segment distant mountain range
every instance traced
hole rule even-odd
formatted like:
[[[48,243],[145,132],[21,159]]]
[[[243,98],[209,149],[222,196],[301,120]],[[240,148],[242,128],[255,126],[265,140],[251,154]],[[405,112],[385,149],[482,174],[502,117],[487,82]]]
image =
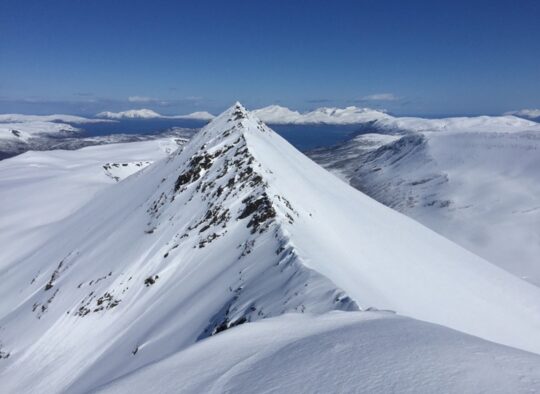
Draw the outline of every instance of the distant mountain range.
[[[522,109],[524,110],[512,111],[505,113],[508,115],[512,115],[519,116],[521,117],[539,121],[540,119],[540,109]]]
[[[99,118],[116,119],[153,119],[157,118],[172,119],[184,119],[207,120],[211,120],[215,116],[205,111],[194,112],[186,115],[176,115],[172,116],[162,115],[152,110],[148,109],[135,109],[131,110],[119,112],[100,112],[95,116]]]
[[[521,129],[538,126],[537,122],[522,119],[535,114],[535,110],[527,110],[510,113],[500,116],[481,116],[441,118],[433,119],[417,117],[401,117],[391,115],[383,111],[352,106],[344,108],[329,108],[325,107],[302,113],[277,105],[273,105],[259,109],[252,112],[267,124],[355,124],[393,131],[413,130],[417,131],[421,130],[426,131],[445,130],[449,129],[456,130],[473,130],[478,131],[485,130],[492,131],[514,129]]]

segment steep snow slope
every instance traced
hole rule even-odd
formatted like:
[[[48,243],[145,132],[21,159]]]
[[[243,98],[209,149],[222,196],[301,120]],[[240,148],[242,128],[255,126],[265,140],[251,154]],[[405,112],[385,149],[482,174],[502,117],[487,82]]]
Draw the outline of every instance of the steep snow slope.
[[[0,162],[0,216],[1,220],[0,243],[0,271],[16,263],[48,241],[57,223],[69,216],[95,197],[99,192],[143,168],[152,162],[163,158],[178,148],[178,138],[168,138],[154,141],[127,143],[85,148],[75,151],[61,151],[29,152]]]
[[[387,393],[391,392],[426,393],[516,393],[535,392],[540,389],[540,356],[501,346],[439,326],[382,313],[366,312],[331,313],[318,316],[302,315],[287,315],[241,326],[197,344],[169,358],[134,373],[99,390],[104,393],[128,393],[136,387],[139,392],[184,393],[277,393]]]
[[[0,317],[2,353],[0,377],[6,390],[21,392],[62,391],[85,392],[234,326],[290,312],[322,313],[334,310],[354,310],[376,306],[445,325],[492,340],[540,353],[540,290],[495,267],[408,218],[363,195],[312,162],[237,104],[202,129],[180,152],[147,167],[104,191],[81,209],[49,229],[50,239],[44,246],[29,245],[26,257],[2,270]]]
[[[309,154],[312,158],[357,188],[379,201],[415,219],[488,260],[533,283],[540,285],[540,188],[540,132],[511,130],[510,132],[476,132],[464,131],[417,132],[400,135],[368,134],[359,136],[334,148],[320,149]]]

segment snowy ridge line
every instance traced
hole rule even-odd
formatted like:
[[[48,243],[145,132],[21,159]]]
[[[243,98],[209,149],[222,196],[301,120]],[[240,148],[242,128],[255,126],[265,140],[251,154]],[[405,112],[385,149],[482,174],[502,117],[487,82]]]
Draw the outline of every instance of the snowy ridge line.
[[[200,138],[205,141],[189,159],[174,184],[174,192],[169,200],[174,201],[177,193],[191,192],[188,202],[201,193],[203,201],[207,202],[205,214],[191,222],[182,237],[189,237],[197,230],[200,236],[198,247],[203,248],[227,232],[210,232],[217,224],[225,228],[228,222],[236,216],[236,220],[249,220],[246,226],[252,234],[243,243],[238,245],[241,252],[238,259],[248,256],[257,245],[257,237],[267,232],[272,234],[278,245],[275,251],[276,259],[274,265],[283,273],[285,269],[291,267],[294,273],[287,280],[289,287],[300,279],[319,277],[321,282],[331,282],[326,278],[306,267],[302,262],[283,226],[285,222],[292,225],[298,214],[285,197],[271,193],[268,183],[265,179],[265,172],[252,156],[242,129],[247,128],[241,121],[253,121],[243,107],[237,104],[229,115],[227,122],[239,121],[228,128],[221,134],[211,135],[212,131],[203,129],[200,134]],[[232,296],[212,318],[210,323],[197,339],[201,339],[226,329],[248,321],[255,321],[262,317],[274,316],[276,312],[265,313],[254,306],[253,298],[263,299],[267,295],[262,289],[269,287],[260,283],[250,288],[249,282],[242,276],[238,287],[230,289]],[[358,310],[357,304],[337,288],[328,295],[328,304],[336,303],[335,309]],[[166,204],[163,193],[151,205],[148,211],[158,224],[161,215],[160,208]],[[240,199],[243,205],[235,213],[224,206],[229,206],[234,199]],[[146,232],[151,233],[160,231],[152,219]],[[297,312],[304,312],[307,306],[303,304],[298,304],[292,309]],[[262,123],[257,122],[257,129],[261,132],[269,132]],[[246,301],[242,295],[246,293],[251,294]],[[199,142],[195,141],[187,147],[197,146]],[[284,313],[288,310],[284,306],[280,313]],[[215,128],[223,131],[221,124]],[[300,282],[291,287],[300,287]],[[231,171],[232,177],[225,177]],[[184,151],[177,154],[184,156]],[[301,292],[297,289],[296,296]]]

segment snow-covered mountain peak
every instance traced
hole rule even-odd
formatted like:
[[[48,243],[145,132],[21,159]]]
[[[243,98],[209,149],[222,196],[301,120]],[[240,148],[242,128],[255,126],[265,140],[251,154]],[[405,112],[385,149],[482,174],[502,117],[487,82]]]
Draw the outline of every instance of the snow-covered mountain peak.
[[[138,118],[145,119],[158,118],[162,116],[158,113],[150,109],[142,108],[144,109],[136,109],[119,112],[113,112],[107,111],[101,112],[96,115],[98,118],[119,119],[134,119]]]
[[[272,142],[278,146],[285,142],[239,104],[235,104],[200,131],[183,149],[164,160],[150,165],[105,191],[64,222],[50,242],[7,269],[13,287],[0,289],[0,296],[6,297],[0,309],[2,351],[9,355],[8,361],[0,365],[12,382],[27,381],[16,377],[19,363],[32,364],[33,375],[40,388],[60,383],[84,391],[100,382],[122,375],[202,339],[243,323],[292,312],[322,313],[333,310],[359,310],[357,304],[329,279],[304,265],[290,236],[290,227],[297,220],[306,220],[306,214],[271,184],[268,160],[260,160],[261,148]],[[43,353],[46,347],[52,358],[72,353],[70,367],[50,374],[45,366],[40,366],[35,352]],[[97,361],[103,357],[109,359],[106,369],[102,369]],[[60,320],[66,329],[52,329]]]
[[[389,116],[384,111],[367,108],[362,108],[354,106],[350,106],[345,108],[325,107],[318,108],[310,112],[300,113],[297,111],[293,111],[288,108],[276,105],[273,105],[253,111],[262,120],[270,124],[358,124],[375,121],[375,120],[387,118]]]
[[[212,120],[209,124],[204,127],[195,139],[196,141],[203,140],[207,143],[211,142],[213,138],[220,137],[226,137],[232,134],[239,136],[245,132],[272,131],[267,127],[252,113],[248,111],[238,101],[232,106],[230,107],[221,114]]]
[[[448,326],[495,341],[533,351],[540,351],[540,291],[459,247],[430,230],[358,192],[308,159],[238,102],[199,131],[180,151],[149,165],[96,196],[90,203],[51,228],[51,238],[37,248],[30,248],[17,263],[2,267],[4,286],[0,287],[0,339],[5,358],[0,365],[0,378],[8,391],[88,392],[100,385],[161,359],[200,340],[241,324],[290,313],[313,313],[379,308]],[[59,364],[69,357],[69,364]]]

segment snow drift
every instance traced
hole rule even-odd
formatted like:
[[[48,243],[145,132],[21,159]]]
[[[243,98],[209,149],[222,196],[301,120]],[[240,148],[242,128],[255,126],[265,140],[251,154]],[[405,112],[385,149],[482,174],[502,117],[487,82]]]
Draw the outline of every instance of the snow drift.
[[[372,393],[404,392],[429,394],[436,393],[513,393],[536,392],[540,383],[540,356],[495,344],[439,326],[389,314],[369,312],[350,313],[332,313],[319,316],[301,315],[287,315],[242,326],[201,342],[160,362],[137,371],[99,390],[104,393],[124,393],[132,391],[133,387],[142,392],[155,392],[158,386],[160,392],[180,393],[255,393],[268,392],[291,393],[328,393],[339,392]],[[227,356],[215,358],[216,354]]]

